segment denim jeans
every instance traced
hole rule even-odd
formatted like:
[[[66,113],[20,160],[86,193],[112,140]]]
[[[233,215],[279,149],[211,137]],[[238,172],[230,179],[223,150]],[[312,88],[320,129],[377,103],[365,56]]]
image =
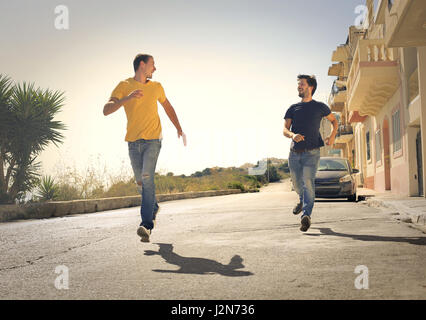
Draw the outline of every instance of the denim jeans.
[[[153,218],[158,209],[158,205],[155,194],[155,185],[154,181],[155,169],[161,146],[161,140],[157,139],[149,140],[141,139],[134,142],[128,142],[129,154],[136,182],[138,183],[138,192],[142,195],[141,210],[141,217],[142,221],[140,225],[148,229],[153,229]]]
[[[315,176],[318,168],[320,156],[320,149],[319,148],[299,153],[290,150],[289,161],[289,167],[292,181],[295,190],[299,196],[300,202],[303,202],[303,213],[302,217],[306,215],[311,216],[312,211],[315,199]]]

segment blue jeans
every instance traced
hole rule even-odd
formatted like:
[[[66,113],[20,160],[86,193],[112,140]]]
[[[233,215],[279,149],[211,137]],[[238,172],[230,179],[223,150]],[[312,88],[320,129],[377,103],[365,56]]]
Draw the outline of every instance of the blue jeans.
[[[312,211],[315,199],[315,176],[318,168],[320,156],[320,148],[298,153],[290,150],[289,161],[289,167],[292,181],[295,190],[299,196],[301,204],[303,202],[303,213],[302,217],[306,215],[311,216]]]
[[[142,221],[140,225],[148,229],[153,229],[153,219],[155,214],[158,210],[158,205],[155,194],[155,185],[154,181],[155,169],[161,146],[161,140],[157,139],[149,140],[141,139],[134,142],[128,142],[129,151],[129,155],[135,178],[138,185],[138,192],[142,195],[141,210],[141,217]]]

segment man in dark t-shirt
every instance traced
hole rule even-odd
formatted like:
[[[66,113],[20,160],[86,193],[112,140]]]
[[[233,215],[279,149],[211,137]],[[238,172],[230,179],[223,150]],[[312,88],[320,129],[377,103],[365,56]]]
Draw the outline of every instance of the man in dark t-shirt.
[[[312,97],[316,90],[317,84],[316,80],[314,76],[298,75],[298,91],[302,101],[289,107],[284,117],[285,123],[283,132],[285,136],[292,139],[289,158],[289,167],[294,189],[298,193],[300,201],[293,210],[294,215],[304,211],[301,220],[301,231],[306,232],[312,223],[310,218],[314,204],[315,198],[315,177],[319,162],[320,156],[320,147],[324,146],[324,142],[319,131],[321,121],[325,116],[333,125],[333,130],[329,137],[325,139],[326,144],[332,146],[334,142],[338,127],[338,123],[328,106],[323,103],[313,100]]]

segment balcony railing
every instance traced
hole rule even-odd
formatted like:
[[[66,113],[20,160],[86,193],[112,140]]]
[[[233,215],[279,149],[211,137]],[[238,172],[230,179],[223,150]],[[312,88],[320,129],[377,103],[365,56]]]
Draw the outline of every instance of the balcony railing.
[[[396,60],[395,53],[395,49],[391,48],[386,48],[383,40],[369,40],[361,39],[358,41],[358,45],[354,55],[353,60],[349,74],[348,79],[348,89],[350,93],[353,88],[353,85],[360,68],[361,63],[366,62],[373,62],[394,61]]]
[[[395,49],[386,47],[383,40],[360,39],[357,44],[347,82],[348,106],[348,111],[353,111],[357,110],[364,115],[376,115],[378,111],[382,108],[397,89],[399,82],[399,73],[397,60],[399,52]]]

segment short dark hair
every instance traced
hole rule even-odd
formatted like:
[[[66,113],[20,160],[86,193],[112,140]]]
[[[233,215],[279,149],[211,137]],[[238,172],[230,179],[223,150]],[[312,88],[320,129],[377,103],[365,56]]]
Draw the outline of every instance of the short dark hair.
[[[152,57],[153,56],[146,54],[138,54],[134,59],[133,63],[134,71],[136,72],[139,67],[141,61],[144,61],[142,62],[147,63],[150,57],[151,59]]]
[[[317,88],[317,81],[315,75],[307,75],[300,74],[297,78],[298,80],[305,79],[310,87],[313,87],[312,93],[312,97],[313,96]]]

